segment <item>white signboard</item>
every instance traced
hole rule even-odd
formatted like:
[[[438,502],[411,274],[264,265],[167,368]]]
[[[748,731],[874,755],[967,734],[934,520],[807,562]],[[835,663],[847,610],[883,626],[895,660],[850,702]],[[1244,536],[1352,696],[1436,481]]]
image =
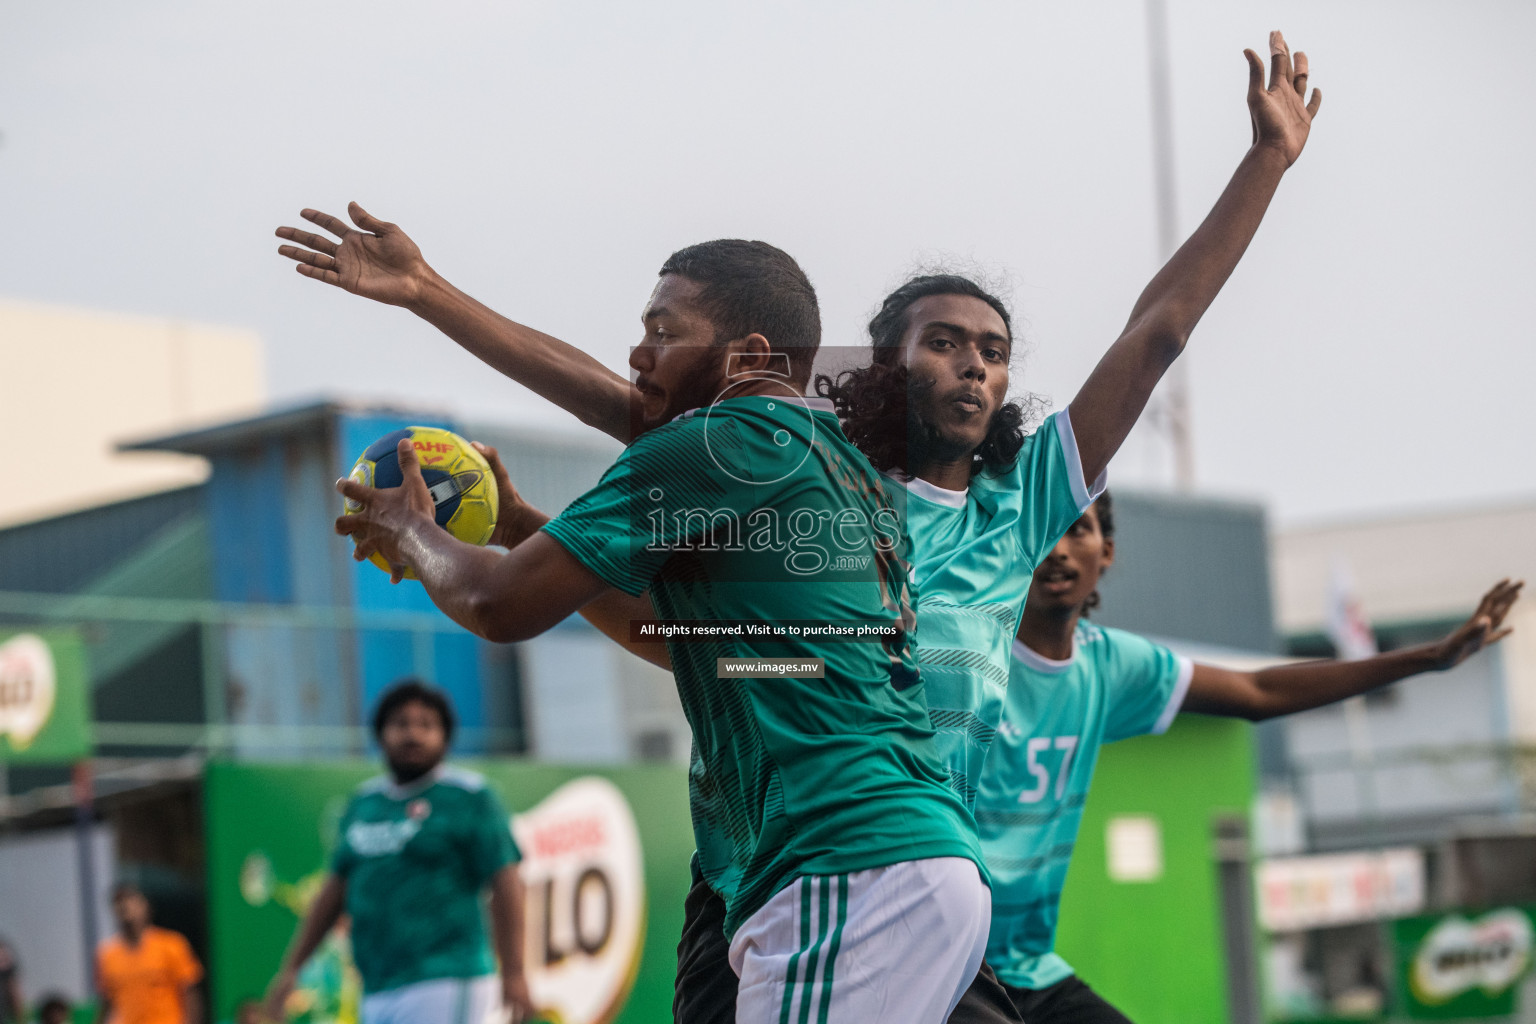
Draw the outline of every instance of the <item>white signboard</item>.
[[[55,668],[51,650],[40,637],[30,634],[22,634],[0,644],[0,735],[8,736],[13,749],[19,751],[26,749],[48,721],[55,702]]]
[[[1519,910],[1508,909],[1491,912],[1475,921],[1454,915],[1440,922],[1425,937],[1413,961],[1410,982],[1415,996],[1428,1006],[1444,1003],[1473,988],[1480,988],[1488,997],[1496,997],[1506,991],[1523,976],[1530,963],[1533,936],[1531,920]]]
[[[1106,824],[1107,865],[1109,877],[1114,881],[1125,883],[1145,883],[1158,881],[1163,876],[1163,848],[1160,824],[1156,818],[1144,815],[1128,815],[1111,818]]]
[[[639,837],[633,814],[623,794],[606,779],[590,775],[564,784],[532,809],[514,816],[511,829],[523,855],[520,871],[526,892],[525,964],[532,1001],[543,1017],[567,1024],[605,1024],[616,1015],[636,977],[645,925],[645,885]]]
[[[1422,852],[1411,847],[1368,852],[1272,859],[1261,862],[1256,869],[1260,926],[1271,932],[1285,932],[1407,916],[1421,912],[1425,905],[1425,876]]]

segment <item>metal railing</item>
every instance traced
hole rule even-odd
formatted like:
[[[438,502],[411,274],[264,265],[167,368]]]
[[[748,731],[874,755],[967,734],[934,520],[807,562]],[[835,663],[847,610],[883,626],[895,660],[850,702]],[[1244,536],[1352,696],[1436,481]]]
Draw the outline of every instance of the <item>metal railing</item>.
[[[372,741],[363,704],[363,659],[385,649],[400,672],[436,681],[445,646],[454,645],[461,662],[481,660],[466,653],[481,642],[437,612],[371,610],[309,605],[266,605],[200,600],[35,593],[0,590],[0,629],[8,631],[33,627],[70,627],[79,633],[86,649],[91,682],[98,689],[128,671],[139,672],[142,713],[121,707],[129,695],[117,694],[114,712],[98,715],[92,729],[98,747],[116,754],[185,752],[283,757],[363,755]],[[525,739],[520,728],[464,726],[455,741],[462,747],[477,751],[518,750]],[[157,680],[151,659],[179,639],[189,653],[193,633],[199,662],[192,672],[184,664]]]

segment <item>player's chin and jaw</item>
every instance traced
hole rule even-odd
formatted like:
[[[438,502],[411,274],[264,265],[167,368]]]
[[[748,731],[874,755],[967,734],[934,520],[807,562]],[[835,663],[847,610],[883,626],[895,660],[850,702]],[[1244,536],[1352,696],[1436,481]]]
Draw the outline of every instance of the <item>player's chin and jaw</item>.
[[[385,760],[392,776],[397,784],[407,784],[429,773],[441,763],[446,755],[446,742],[434,742],[417,738],[394,739],[384,749]]]
[[[1000,406],[987,395],[978,396],[980,405],[957,402],[953,394],[956,389],[952,386],[946,390],[935,378],[922,376],[914,372],[910,378],[909,393],[911,428],[910,432],[926,449],[925,454],[937,460],[953,460],[973,455],[985,442]]]
[[[726,384],[723,370],[725,351],[711,342],[678,342],[664,348],[654,346],[647,353],[645,344],[635,350],[630,362],[636,372],[636,407],[632,412],[632,419],[641,431],[653,429],[692,409],[702,408],[712,404]]]
[[[1064,565],[1049,559],[1037,568],[1033,575],[1026,606],[1039,613],[1068,613],[1081,610],[1097,586],[1099,575],[1097,568],[1085,570],[1082,566]]]

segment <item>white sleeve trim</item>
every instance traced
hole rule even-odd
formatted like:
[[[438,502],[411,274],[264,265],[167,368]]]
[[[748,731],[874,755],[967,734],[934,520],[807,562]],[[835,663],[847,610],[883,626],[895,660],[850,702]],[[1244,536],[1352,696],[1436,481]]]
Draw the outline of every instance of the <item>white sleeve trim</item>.
[[[1100,473],[1090,489],[1086,481],[1080,455],[1068,409],[1064,409],[1051,417],[1055,420],[1057,433],[1064,453],[1071,488],[1079,513],[1083,512],[1104,493],[1107,486],[1107,469]]]
[[[1161,735],[1167,731],[1182,707],[1191,682],[1194,664],[1190,659],[1180,656],[1176,656],[1179,672],[1168,701],[1159,717],[1150,731],[1150,735]]]

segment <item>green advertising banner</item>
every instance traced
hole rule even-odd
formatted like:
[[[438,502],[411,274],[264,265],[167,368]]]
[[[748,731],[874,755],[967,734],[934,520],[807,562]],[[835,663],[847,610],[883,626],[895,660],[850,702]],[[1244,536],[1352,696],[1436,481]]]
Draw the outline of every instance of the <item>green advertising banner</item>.
[[[78,633],[67,629],[46,629],[28,632],[0,631],[0,760],[12,763],[73,762],[89,756],[92,746],[89,719],[88,686],[84,645]]]
[[[1417,1019],[1443,1020],[1513,1016],[1517,1011],[1519,984],[1529,971],[1531,961],[1534,907],[1514,907],[1399,919],[1392,923],[1393,944],[1396,952],[1400,1004],[1406,1016]]]
[[[631,1024],[670,1019],[675,959],[693,846],[685,769],[670,767],[587,768],[502,762],[465,764],[484,774],[512,813],[511,827],[525,858],[520,870],[527,890],[524,949],[533,999],[547,1020],[568,1024]],[[208,765],[205,784],[211,984],[216,1019],[228,1019],[241,1001],[260,997],[276,970],[297,923],[322,883],[341,814],[355,785],[380,772],[377,764],[286,765],[219,762]],[[311,959],[288,1006],[290,1018],[308,1023],[357,1021],[360,993],[344,930],[339,928]]]

